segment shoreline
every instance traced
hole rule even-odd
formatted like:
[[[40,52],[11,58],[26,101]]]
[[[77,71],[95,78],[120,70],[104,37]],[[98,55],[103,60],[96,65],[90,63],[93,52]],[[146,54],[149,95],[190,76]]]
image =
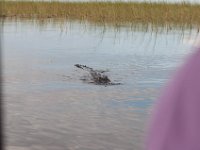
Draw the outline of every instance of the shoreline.
[[[95,23],[111,23],[115,24],[134,23],[140,23],[163,24],[168,24],[191,25],[200,25],[200,4],[180,3],[171,4],[171,3],[163,3],[131,2],[54,2],[41,2],[10,1],[0,2],[2,6],[1,14],[1,18],[16,18],[37,19],[54,18],[52,19],[60,18],[64,19],[73,20],[87,21]]]

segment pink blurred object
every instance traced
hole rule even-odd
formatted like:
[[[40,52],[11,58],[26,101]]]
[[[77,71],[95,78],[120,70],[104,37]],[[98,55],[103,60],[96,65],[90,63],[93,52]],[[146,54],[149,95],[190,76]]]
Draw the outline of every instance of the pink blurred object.
[[[147,138],[146,146],[145,150],[200,150],[200,49],[199,49],[187,59],[185,64],[179,69],[171,81],[165,89],[158,102],[155,109]]]

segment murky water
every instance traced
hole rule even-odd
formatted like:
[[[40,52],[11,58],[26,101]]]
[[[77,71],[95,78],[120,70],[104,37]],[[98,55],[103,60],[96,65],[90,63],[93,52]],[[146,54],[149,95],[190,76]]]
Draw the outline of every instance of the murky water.
[[[182,32],[177,29],[168,33],[140,30],[132,30],[127,27],[121,27],[119,31],[110,27],[106,28],[89,24],[81,24],[77,22],[67,22],[61,25],[51,22],[42,25],[32,21],[7,21],[4,23],[3,56],[3,76],[4,80],[3,84],[4,92],[5,123],[6,147],[10,150],[140,150],[143,146],[143,139],[145,135],[145,127],[154,104],[160,90],[177,66],[181,64],[185,56],[190,53],[191,43],[194,37],[192,33],[186,30],[183,37]],[[122,83],[121,85],[111,86],[104,86],[85,83],[80,79],[88,74],[88,73],[73,66],[78,63],[100,70],[107,70],[106,74],[113,81]]]

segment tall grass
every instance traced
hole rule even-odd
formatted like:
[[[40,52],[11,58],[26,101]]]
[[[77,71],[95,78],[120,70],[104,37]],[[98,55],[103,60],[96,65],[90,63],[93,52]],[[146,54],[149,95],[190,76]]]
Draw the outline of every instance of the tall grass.
[[[198,4],[182,3],[178,4],[178,3],[174,4],[164,3],[154,3],[140,2],[142,3],[134,2],[34,2],[28,1],[30,2],[20,1],[8,1],[4,2],[0,2],[4,5],[3,6],[1,17],[6,17],[29,18],[63,18],[77,20],[84,20],[97,23],[141,23],[164,24],[168,23],[177,24],[200,25],[200,5]]]

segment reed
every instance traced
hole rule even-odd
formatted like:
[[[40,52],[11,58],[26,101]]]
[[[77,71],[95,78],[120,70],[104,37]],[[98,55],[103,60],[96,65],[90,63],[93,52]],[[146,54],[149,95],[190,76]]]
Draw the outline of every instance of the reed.
[[[1,0],[2,10],[1,17],[29,18],[61,18],[73,20],[79,20],[92,22],[99,23],[112,23],[116,24],[123,23],[141,23],[164,24],[168,24],[195,25],[200,26],[200,4],[182,3],[169,4],[164,2],[160,3],[134,2],[59,2],[53,1],[49,2],[17,1],[8,1],[2,2]]]

